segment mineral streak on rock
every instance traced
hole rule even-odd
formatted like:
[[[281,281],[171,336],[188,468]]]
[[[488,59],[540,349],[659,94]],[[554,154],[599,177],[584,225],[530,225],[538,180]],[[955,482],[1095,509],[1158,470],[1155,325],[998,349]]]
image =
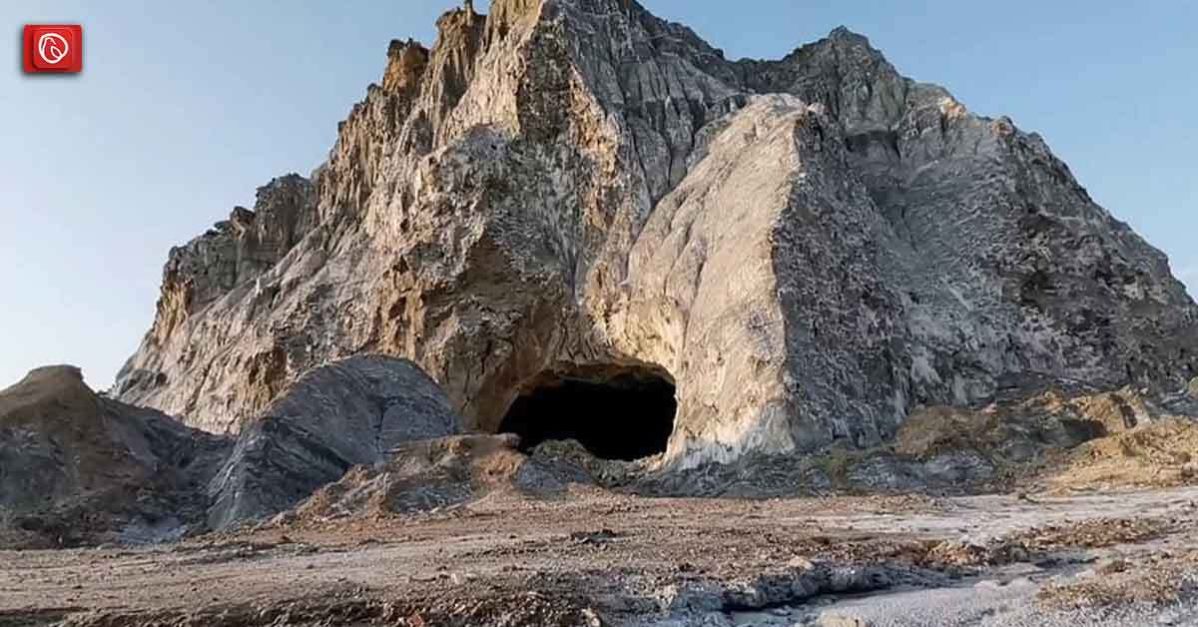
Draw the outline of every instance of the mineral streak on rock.
[[[970,112],[943,88],[903,78],[863,36],[841,29],[776,61],[730,61],[684,26],[660,20],[630,0],[495,0],[487,17],[468,7],[445,13],[433,48],[393,42],[383,78],[350,113],[328,158],[308,182],[289,176],[276,210],[242,214],[171,254],[155,325],[119,377],[118,397],[181,416],[206,431],[237,431],[277,393],[314,366],[366,351],[410,358],[440,383],[470,429],[495,430],[516,396],[546,373],[592,368],[646,367],[667,373],[677,386],[678,412],[666,460],[683,466],[738,458],[748,452],[804,452],[837,442],[864,448],[888,440],[919,406],[971,406],[1027,396],[1048,387],[1112,389],[1128,385],[1175,392],[1198,374],[1198,309],[1170,273],[1166,258],[1093,201],[1038,135]]]

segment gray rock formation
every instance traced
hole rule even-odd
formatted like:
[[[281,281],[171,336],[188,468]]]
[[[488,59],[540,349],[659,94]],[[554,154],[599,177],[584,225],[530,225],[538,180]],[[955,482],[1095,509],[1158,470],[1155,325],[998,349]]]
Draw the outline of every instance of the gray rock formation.
[[[1169,270],[1166,258],[1096,204],[1041,139],[1009,121],[973,115],[944,89],[903,78],[864,38],[842,29],[777,61],[729,61],[686,28],[658,19],[626,0],[495,0],[486,17],[464,8],[443,15],[434,47],[392,41],[383,78],[351,112],[327,161],[312,177],[312,192],[288,195],[286,220],[255,219],[269,254],[244,254],[234,225],[171,256],[156,324],[119,377],[119,398],[186,417],[191,425],[218,432],[239,430],[281,390],[315,366],[367,351],[411,358],[440,382],[469,429],[494,431],[516,396],[548,378],[633,367],[662,373],[677,385],[678,411],[667,459],[681,465],[731,460],[746,453],[806,452],[837,442],[866,447],[889,439],[914,408],[926,405],[965,406],[1024,396],[1048,386],[1114,388],[1128,384],[1176,392],[1198,373],[1198,310]]]
[[[212,528],[222,528],[243,520],[262,518],[290,508],[324,485],[338,480],[353,466],[374,464],[391,458],[390,452],[401,443],[456,434],[459,420],[436,383],[409,361],[381,356],[358,356],[309,372],[271,403],[263,414],[247,424],[238,437],[235,448],[209,486],[212,502],[207,519]]]
[[[248,422],[236,440],[195,430],[166,415],[96,395],[84,384],[78,368],[65,366],[37,369],[16,385],[0,392],[0,545],[58,546],[79,543],[156,541],[260,519],[292,507],[326,484],[338,481],[351,467],[389,462],[404,464],[404,455],[395,453],[400,444],[426,440],[423,450],[458,432],[461,421],[436,383],[408,360],[363,354],[308,372],[274,400],[263,414]]]
[[[85,385],[77,367],[61,366],[36,369],[17,384],[0,392],[0,519],[59,545],[79,542],[152,540],[179,535],[202,519],[206,503],[198,496],[229,448],[229,441],[187,428],[168,416],[98,396]]]

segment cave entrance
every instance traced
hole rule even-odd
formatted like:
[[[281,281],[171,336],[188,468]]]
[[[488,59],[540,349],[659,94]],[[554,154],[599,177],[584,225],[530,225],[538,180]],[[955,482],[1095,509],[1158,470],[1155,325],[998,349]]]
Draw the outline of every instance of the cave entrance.
[[[673,381],[663,372],[646,368],[619,368],[603,367],[542,375],[516,399],[501,422],[499,432],[519,434],[521,451],[527,451],[548,440],[576,440],[595,456],[606,459],[631,461],[664,452],[673,429],[677,406]]]

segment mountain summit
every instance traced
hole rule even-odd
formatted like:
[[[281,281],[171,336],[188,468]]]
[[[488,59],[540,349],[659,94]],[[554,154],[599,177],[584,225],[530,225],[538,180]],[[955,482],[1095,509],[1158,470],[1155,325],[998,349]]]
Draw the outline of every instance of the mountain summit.
[[[467,430],[502,431],[544,406],[559,423],[584,415],[561,391],[606,386],[611,398],[673,388],[674,414],[664,429],[667,462],[685,466],[761,453],[804,453],[838,442],[864,448],[890,440],[914,409],[929,405],[974,406],[1031,396],[1047,388],[1175,390],[1198,374],[1198,309],[1170,273],[1166,257],[1096,204],[1040,137],[1007,120],[976,116],[943,88],[906,79],[864,38],[843,28],[776,61],[729,60],[686,27],[658,19],[631,0],[495,0],[488,16],[467,7],[443,14],[431,49],[412,41],[391,41],[382,78],[351,111],[326,162],[309,179],[288,175],[260,188],[254,210],[236,208],[229,219],[169,255],[154,325],[120,374],[114,392],[121,401],[153,407],[212,432],[236,432],[287,386],[315,367],[346,356],[375,352],[412,359],[440,383]],[[608,414],[625,430],[642,428],[615,409]]]

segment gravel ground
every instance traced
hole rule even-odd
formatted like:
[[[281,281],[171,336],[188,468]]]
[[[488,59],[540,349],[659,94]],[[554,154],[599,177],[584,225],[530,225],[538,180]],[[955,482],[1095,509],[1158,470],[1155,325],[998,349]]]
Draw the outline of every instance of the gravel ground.
[[[534,500],[501,491],[473,503],[419,515],[346,520],[311,520],[140,548],[108,547],[51,551],[0,551],[0,625],[72,624],[77,625],[336,625],[341,624],[448,625],[1074,625],[1195,624],[1188,557],[1198,545],[1198,488],[1072,496],[995,496],[944,498],[917,496],[812,498],[763,501],[644,498],[574,487],[558,499]],[[1145,581],[1154,581],[1153,594],[1134,594]]]

